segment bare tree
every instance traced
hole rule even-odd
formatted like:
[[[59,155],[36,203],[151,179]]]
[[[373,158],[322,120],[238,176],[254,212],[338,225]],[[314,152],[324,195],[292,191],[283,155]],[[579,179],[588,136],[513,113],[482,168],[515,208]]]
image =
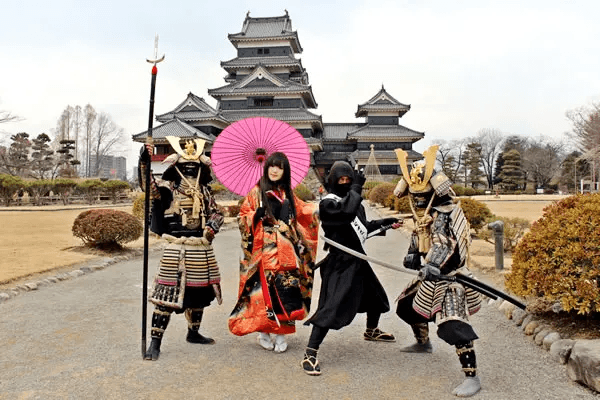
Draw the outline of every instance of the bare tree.
[[[116,124],[108,114],[101,112],[97,118],[94,134],[93,153],[95,157],[95,162],[92,170],[94,175],[98,175],[103,157],[109,155],[117,143],[124,141],[124,130]]]
[[[533,182],[536,188],[548,188],[552,180],[560,174],[561,163],[565,146],[562,142],[558,142],[541,135],[538,139],[530,139],[524,153],[522,169],[526,172],[528,180]]]
[[[79,141],[80,133],[83,120],[83,112],[81,106],[77,105],[73,109],[71,121],[71,130],[73,133],[73,139],[75,140],[74,159],[78,161],[80,156],[79,151],[80,146]]]
[[[567,118],[572,122],[572,131],[569,135],[576,141],[577,149],[582,152],[581,158],[587,160],[591,165],[591,178],[592,182],[596,182],[598,177],[597,169],[600,165],[600,103],[593,103],[589,106],[583,107],[566,112]]]
[[[439,148],[436,157],[437,160],[441,166],[443,172],[448,176],[451,181],[456,182],[458,178],[458,173],[462,166],[463,160],[463,155],[468,139],[458,139],[449,141],[441,139],[433,141],[439,143]]]
[[[480,145],[479,150],[479,155],[481,159],[481,164],[489,189],[493,189],[494,181],[494,166],[497,158],[501,151],[501,146],[505,138],[501,131],[489,128],[485,128],[478,131],[476,135],[471,141]]]
[[[17,116],[12,114],[8,111],[0,110],[0,123],[16,122],[17,121],[21,120],[21,118]]]

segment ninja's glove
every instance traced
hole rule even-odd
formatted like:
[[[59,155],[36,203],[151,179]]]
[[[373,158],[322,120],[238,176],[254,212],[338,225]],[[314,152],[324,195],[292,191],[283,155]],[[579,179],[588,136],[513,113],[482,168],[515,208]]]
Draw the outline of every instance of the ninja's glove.
[[[427,264],[419,270],[419,274],[418,276],[420,280],[425,281],[436,281],[440,280],[441,274],[441,273],[440,269],[429,264]]]

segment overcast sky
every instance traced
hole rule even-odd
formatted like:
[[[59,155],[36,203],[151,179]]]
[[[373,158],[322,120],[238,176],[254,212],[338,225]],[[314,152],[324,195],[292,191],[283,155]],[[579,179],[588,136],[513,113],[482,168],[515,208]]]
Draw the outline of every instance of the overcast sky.
[[[490,128],[509,134],[560,138],[571,128],[564,112],[600,100],[600,1],[507,1],[398,1],[325,1],[272,1],[268,0],[192,1],[113,1],[54,0],[50,1],[11,1],[0,8],[0,109],[25,118],[19,122],[0,125],[0,139],[6,143],[8,135],[24,131],[35,137],[44,131],[52,136],[58,118],[67,105],[93,105],[98,112],[107,112],[127,133],[128,138],[147,129],[151,65],[144,60],[153,56],[154,34],[159,33],[159,53],[167,56],[158,66],[155,112],[159,115],[176,107],[190,91],[216,106],[216,102],[206,91],[224,85],[225,72],[219,62],[234,58],[237,54],[226,35],[240,31],[247,11],[254,17],[280,16],[288,11],[304,51],[299,57],[307,71],[319,109],[312,111],[323,116],[323,122],[361,122],[354,117],[357,105],[370,99],[383,86],[399,101],[412,106],[399,123],[426,135],[414,148],[420,152],[437,139],[450,139],[475,135],[479,129]],[[124,143],[122,155],[128,156],[128,175],[132,169],[139,144]]]

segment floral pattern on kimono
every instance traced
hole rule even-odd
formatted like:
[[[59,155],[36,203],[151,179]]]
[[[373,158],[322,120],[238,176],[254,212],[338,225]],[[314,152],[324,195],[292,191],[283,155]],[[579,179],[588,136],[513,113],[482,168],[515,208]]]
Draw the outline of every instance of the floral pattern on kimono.
[[[262,332],[278,334],[295,333],[294,321],[303,319],[309,314],[314,274],[313,270],[316,257],[318,230],[317,205],[305,203],[294,195],[296,217],[290,220],[290,224],[267,215],[253,226],[255,213],[261,204],[261,194],[259,186],[255,186],[245,198],[240,210],[238,221],[242,239],[243,258],[240,262],[240,279],[238,293],[238,300],[229,318],[229,328],[232,333],[239,336],[254,332]],[[284,192],[278,192],[279,197],[285,198]]]

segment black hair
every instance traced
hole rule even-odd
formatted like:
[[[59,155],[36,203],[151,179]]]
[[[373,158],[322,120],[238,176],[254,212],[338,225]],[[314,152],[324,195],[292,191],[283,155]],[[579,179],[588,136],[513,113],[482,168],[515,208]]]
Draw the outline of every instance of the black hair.
[[[261,190],[261,195],[262,203],[269,215],[273,216],[273,213],[266,195],[267,191],[279,188],[283,190],[290,204],[290,212],[294,219],[296,215],[294,199],[291,183],[291,169],[289,161],[286,155],[281,152],[275,152],[269,156],[264,164],[263,174],[259,182],[259,186]],[[283,174],[280,180],[276,182],[271,181],[268,175],[268,169],[272,166],[276,166],[283,169]]]

